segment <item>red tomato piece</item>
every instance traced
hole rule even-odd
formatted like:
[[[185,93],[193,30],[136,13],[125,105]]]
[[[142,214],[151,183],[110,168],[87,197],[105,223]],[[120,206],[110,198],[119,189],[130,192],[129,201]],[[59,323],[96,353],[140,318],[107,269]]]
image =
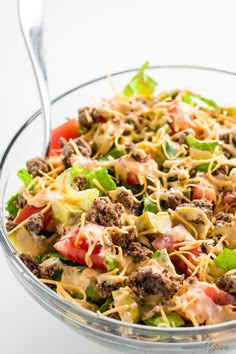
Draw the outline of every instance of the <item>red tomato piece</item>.
[[[89,248],[89,244],[87,238],[82,235],[77,246],[76,247],[75,243],[76,238],[78,230],[60,240],[53,247],[60,253],[66,257],[74,261],[83,265],[87,265],[85,259]],[[104,258],[102,246],[97,244],[93,250],[90,257],[94,268],[97,268],[103,270],[107,270]],[[90,231],[93,226],[93,231],[99,233],[99,235],[103,233],[103,228],[98,225],[89,224],[84,227],[85,232]]]
[[[173,101],[173,102],[168,109],[168,111],[170,115],[173,120],[173,130],[176,132],[190,128],[195,128],[195,126],[193,120],[194,113],[194,109],[192,106],[185,103],[181,101]]]
[[[178,242],[174,240],[169,236],[165,235],[161,235],[156,238],[152,243],[153,247],[156,249],[166,249],[168,253],[170,253],[179,250],[179,246],[174,247],[174,244]],[[191,275],[191,270],[189,269],[187,264],[177,255],[174,255],[170,257],[171,260],[178,272],[183,273],[181,274]],[[202,252],[200,247],[198,247],[192,249],[188,251],[194,255],[192,256],[189,254],[184,254],[184,255],[188,261],[189,261],[194,265],[196,265],[195,257],[199,257]],[[177,241],[180,242],[182,241]]]
[[[210,286],[205,286],[203,287],[205,294],[211,298],[214,303],[221,306],[230,305],[236,305],[236,297],[222,290],[221,290],[209,285]]]
[[[193,187],[192,194],[192,200],[197,199],[202,199],[204,198],[210,201],[216,202],[216,192],[214,188],[210,186],[202,186],[204,185],[197,187]]]
[[[23,209],[20,210],[17,215],[14,221],[17,224],[19,224],[28,218],[32,215],[41,211],[44,207],[37,207],[30,205],[26,204]]]
[[[127,174],[126,183],[131,185],[135,185],[140,184],[138,179],[137,175],[132,172],[128,172]]]
[[[153,246],[155,250],[162,249],[166,249],[168,253],[172,251],[170,250],[173,250],[173,246],[175,242],[176,241],[171,240],[171,238],[170,236],[160,235],[162,236],[158,236],[152,243]]]
[[[98,123],[106,123],[107,122],[105,118],[101,116],[100,118],[99,116]]]
[[[74,139],[78,137],[79,137],[79,132],[78,121],[75,119],[69,119],[68,121],[52,130],[51,137],[50,147],[49,156],[57,155],[61,153],[61,148],[59,144],[59,139],[62,138],[66,139],[67,141],[70,139]]]
[[[227,192],[223,198],[223,204],[226,204],[231,205],[235,203],[236,203],[236,196],[231,192]]]

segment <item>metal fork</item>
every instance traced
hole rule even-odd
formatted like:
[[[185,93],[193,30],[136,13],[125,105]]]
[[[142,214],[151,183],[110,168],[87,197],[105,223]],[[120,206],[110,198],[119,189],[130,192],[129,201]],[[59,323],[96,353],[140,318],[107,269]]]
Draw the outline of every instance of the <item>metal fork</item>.
[[[48,152],[50,141],[51,126],[51,122],[50,101],[48,87],[46,67],[43,52],[43,28],[44,0],[18,0],[18,11],[21,28],[22,32],[31,62],[33,67],[36,80],[40,97],[42,109],[42,117],[44,121],[44,128],[43,151],[43,156],[46,156]]]

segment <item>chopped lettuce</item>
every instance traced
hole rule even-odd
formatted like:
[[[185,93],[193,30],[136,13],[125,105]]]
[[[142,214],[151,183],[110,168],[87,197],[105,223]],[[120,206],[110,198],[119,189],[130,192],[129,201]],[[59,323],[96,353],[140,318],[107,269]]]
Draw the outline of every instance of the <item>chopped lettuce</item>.
[[[202,141],[197,139],[192,135],[191,134],[186,137],[186,139],[187,143],[190,149],[190,156],[194,159],[206,159],[210,158],[217,147],[220,149],[220,145],[218,141]]]
[[[166,151],[168,155],[168,157],[172,157],[176,155],[177,153],[177,151],[174,145],[173,144],[173,143],[167,141],[166,144]]]
[[[113,302],[113,298],[111,297],[109,297],[105,302],[99,309],[100,312],[102,313],[110,309],[110,306]]]
[[[177,327],[184,326],[185,323],[181,316],[176,313],[172,313],[166,315],[171,327]],[[161,326],[165,323],[161,315],[158,315],[149,319],[144,320],[144,322],[146,325],[153,326],[157,326],[155,327]]]
[[[147,212],[151,212],[155,214],[157,214],[158,210],[156,203],[152,201],[147,198],[144,198],[144,204],[143,213]]]
[[[86,295],[86,297],[87,301],[91,302],[95,304],[101,304],[101,300],[97,289],[95,283],[91,283],[86,289],[85,291]]]
[[[59,269],[55,270],[55,272],[52,277],[53,280],[57,281],[61,281],[61,278],[63,273],[63,269]]]
[[[214,261],[217,267],[221,268],[226,272],[236,268],[236,251],[226,248],[224,248],[223,252],[214,259]]]
[[[124,151],[119,150],[115,148],[111,150],[106,154],[104,155],[98,160],[101,161],[107,161],[109,156],[110,156],[115,159],[117,159],[124,155]]]
[[[206,98],[198,94],[195,94],[187,92],[182,96],[182,100],[186,103],[190,104],[194,106],[200,107],[205,106],[213,110],[217,110],[219,108],[215,101],[211,99]]]
[[[99,169],[92,170],[88,172],[84,173],[85,176],[91,188],[95,186],[93,181],[94,181],[95,178],[99,183],[106,191],[110,191],[116,189],[116,184],[112,178],[108,173],[108,171],[104,168],[97,168]]]
[[[18,208],[16,207],[15,203],[18,199],[18,194],[14,194],[16,195],[11,196],[7,202],[6,203],[6,209],[10,215],[16,216],[18,212]]]
[[[17,173],[17,176],[20,178],[26,188],[29,185],[33,178],[25,168],[20,169]]]
[[[105,254],[104,256],[105,262],[107,269],[108,273],[109,272],[117,268],[118,266],[117,260],[116,259],[114,255],[110,254]]]
[[[144,71],[149,67],[149,63],[148,61],[143,64],[143,65],[138,71],[137,73],[124,88],[123,93],[126,96],[130,96],[135,95],[142,96],[146,98],[148,98],[152,96],[154,92],[157,85],[157,82],[149,76],[144,73]]]

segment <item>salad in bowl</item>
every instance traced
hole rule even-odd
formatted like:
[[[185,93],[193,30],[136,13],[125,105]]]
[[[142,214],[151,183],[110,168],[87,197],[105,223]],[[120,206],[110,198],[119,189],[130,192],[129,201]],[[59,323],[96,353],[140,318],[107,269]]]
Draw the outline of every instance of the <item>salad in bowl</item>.
[[[176,89],[155,93],[157,82],[145,73],[149,63],[145,63],[125,87],[122,93],[117,93],[110,99],[102,99],[97,105],[80,107],[77,118],[70,118],[52,131],[49,155],[45,158],[37,156],[28,160],[17,173],[23,184],[6,203],[7,214],[6,223],[7,236],[23,263],[46,287],[74,305],[96,313],[100,317],[108,318],[126,323],[162,328],[179,327],[201,327],[218,324],[236,319],[236,243],[235,239],[236,223],[235,215],[236,205],[236,133],[235,128],[236,108],[220,106],[213,100],[187,89]]]

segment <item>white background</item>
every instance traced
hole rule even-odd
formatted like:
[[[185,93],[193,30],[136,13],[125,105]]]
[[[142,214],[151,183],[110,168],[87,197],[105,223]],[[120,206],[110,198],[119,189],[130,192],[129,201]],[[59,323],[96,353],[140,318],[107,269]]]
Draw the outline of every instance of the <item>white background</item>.
[[[236,0],[230,0],[177,0],[162,1],[148,0],[47,0],[46,13],[46,49],[51,96],[55,96],[78,84],[95,77],[132,67],[137,67],[147,60],[154,64],[191,64],[209,66],[236,71]],[[0,353],[4,354],[81,353],[111,354],[115,353],[90,342],[72,331],[55,319],[30,298],[17,282],[8,267],[1,251],[0,254]],[[40,107],[33,75],[18,25],[16,0],[0,0],[0,153],[2,153],[12,135],[29,116]]]

